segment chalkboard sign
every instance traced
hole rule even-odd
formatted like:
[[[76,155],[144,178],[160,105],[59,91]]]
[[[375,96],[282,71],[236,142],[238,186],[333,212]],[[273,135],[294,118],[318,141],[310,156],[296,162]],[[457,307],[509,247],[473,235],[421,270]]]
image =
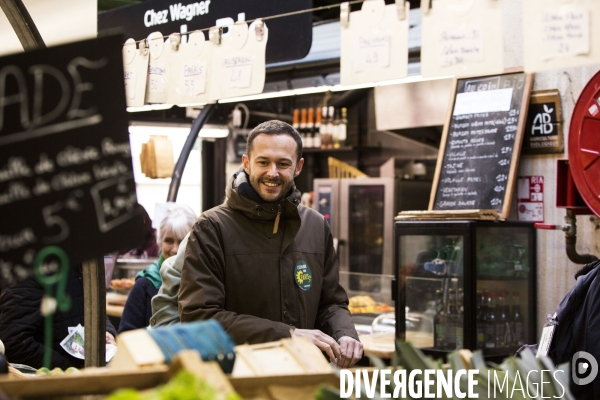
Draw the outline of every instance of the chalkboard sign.
[[[452,97],[452,104],[442,137],[429,209],[434,210],[463,210],[470,209],[498,210],[499,219],[506,219],[510,209],[510,203],[519,156],[532,81],[532,75],[523,73],[508,73],[499,75],[470,78],[457,79]]]
[[[122,47],[124,40],[120,35],[49,48],[0,58],[0,216],[0,282],[5,284],[31,276],[36,256],[44,247],[55,246],[67,255],[71,265],[117,250],[135,247],[143,240],[144,233],[142,217],[137,204],[132,168],[123,80]]]

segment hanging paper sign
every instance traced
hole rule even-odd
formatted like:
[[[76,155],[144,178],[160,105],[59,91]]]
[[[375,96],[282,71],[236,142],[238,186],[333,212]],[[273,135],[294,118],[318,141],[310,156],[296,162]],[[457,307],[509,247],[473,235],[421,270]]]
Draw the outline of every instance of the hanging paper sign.
[[[160,32],[153,32],[148,38],[150,56],[147,74],[147,82],[145,103],[166,103],[168,97],[167,86],[167,69],[171,56],[171,48],[168,43]]]
[[[380,34],[375,33],[371,34],[358,35],[355,41],[353,66],[355,72],[389,67],[390,61],[390,35],[384,33]]]
[[[229,57],[224,59],[223,68],[224,68],[223,79],[223,83],[226,88],[249,88],[252,74],[252,57],[244,56],[237,56],[235,57]]]
[[[503,0],[488,1],[466,0],[435,0],[429,10],[423,10],[422,27],[421,72],[424,77],[445,76],[473,76],[502,73],[504,71],[503,14]]]
[[[140,106],[144,105],[146,86],[146,78],[149,60],[149,52],[145,41],[140,42],[138,50],[135,40],[130,38],[125,43],[123,47],[123,64],[125,91],[127,106]]]
[[[573,5],[561,6],[557,11],[549,10],[543,13],[542,29],[545,34],[542,37],[542,41],[544,60],[563,57],[589,54],[590,48],[590,14],[587,8]]]
[[[470,23],[457,26],[447,25],[440,29],[438,39],[439,66],[443,68],[472,63],[476,63],[484,61],[484,54],[483,31],[480,23]]]
[[[347,85],[388,80],[399,79],[407,76],[408,68],[408,19],[410,8],[409,2],[400,2],[386,6],[384,0],[371,0],[364,2],[360,11],[350,12],[342,10],[341,21],[341,62],[340,72],[342,84]],[[399,14],[399,7],[404,7],[404,19]]]
[[[167,73],[168,91],[168,103],[180,105],[184,104],[207,103],[209,99],[209,93],[211,89],[211,82],[210,65],[213,52],[212,45],[206,41],[203,32],[196,32],[188,36],[187,43],[180,43],[180,36],[171,35],[170,39],[172,48],[170,62]]]
[[[203,61],[189,61],[182,66],[182,77],[181,86],[185,95],[190,96],[195,96],[204,93],[206,88],[206,81],[207,63]]]
[[[227,33],[217,33],[216,43],[213,47],[213,59],[211,69],[214,75],[210,80],[216,83],[211,87],[209,98],[213,100],[256,94],[263,92],[266,73],[265,66],[265,54],[268,37],[268,28],[262,20],[255,20],[249,27],[245,21],[239,21],[228,27]]]
[[[600,63],[600,24],[594,23],[600,16],[600,2],[596,0],[528,0],[523,2],[523,20],[527,22],[526,27],[523,31],[524,49],[524,69],[528,72],[569,68]]]

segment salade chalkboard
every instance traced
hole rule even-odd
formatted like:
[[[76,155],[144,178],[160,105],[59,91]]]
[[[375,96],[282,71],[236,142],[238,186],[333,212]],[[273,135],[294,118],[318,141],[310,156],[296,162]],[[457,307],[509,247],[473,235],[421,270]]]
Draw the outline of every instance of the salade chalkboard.
[[[143,221],[137,204],[128,133],[121,52],[123,40],[122,36],[111,36],[0,58],[0,216],[0,282],[4,284],[23,279],[31,275],[36,255],[47,246],[56,246],[66,254],[71,264],[97,257],[112,251],[134,247],[143,241]]]
[[[521,145],[529,97],[532,84],[532,75],[523,73],[508,73],[499,75],[460,79],[456,80],[450,111],[441,142],[433,188],[429,206],[429,210],[459,210],[474,209],[497,210],[500,219],[506,219],[510,209],[510,203]]]

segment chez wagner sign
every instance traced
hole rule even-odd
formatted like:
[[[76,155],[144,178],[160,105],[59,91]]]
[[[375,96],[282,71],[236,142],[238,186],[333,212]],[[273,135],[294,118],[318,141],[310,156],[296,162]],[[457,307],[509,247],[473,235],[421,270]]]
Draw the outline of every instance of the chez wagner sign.
[[[104,12],[98,15],[98,32],[119,28],[127,38],[132,38],[136,40],[147,38],[150,33],[160,31],[164,36],[177,32],[184,33],[216,26],[218,21],[223,25],[232,25],[237,19],[239,13],[244,13],[247,20],[292,12],[312,8],[312,0],[283,1],[279,0],[203,0],[199,1],[187,0],[150,0]],[[266,52],[266,63],[273,63],[301,59],[309,52],[312,41],[312,13],[309,12],[281,18],[269,19],[266,23],[270,32]]]
[[[175,21],[190,21],[195,17],[204,15],[209,13],[209,7],[212,0],[206,0],[184,5],[181,4],[183,3],[171,4],[168,9],[160,10],[149,9],[144,14],[143,22],[146,27],[150,27],[164,24]]]

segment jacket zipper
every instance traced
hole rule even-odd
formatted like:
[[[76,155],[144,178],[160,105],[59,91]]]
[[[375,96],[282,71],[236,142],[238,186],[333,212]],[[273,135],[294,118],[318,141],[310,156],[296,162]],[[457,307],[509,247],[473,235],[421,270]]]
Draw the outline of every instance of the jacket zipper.
[[[278,204],[278,211],[275,219],[273,231],[273,234],[275,234],[278,232],[278,228],[280,219],[281,211],[281,204]]]

